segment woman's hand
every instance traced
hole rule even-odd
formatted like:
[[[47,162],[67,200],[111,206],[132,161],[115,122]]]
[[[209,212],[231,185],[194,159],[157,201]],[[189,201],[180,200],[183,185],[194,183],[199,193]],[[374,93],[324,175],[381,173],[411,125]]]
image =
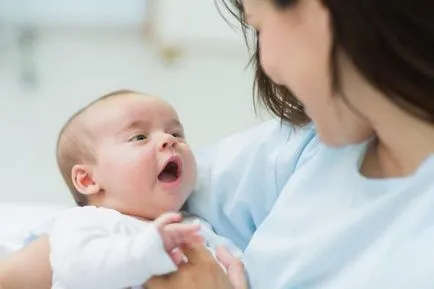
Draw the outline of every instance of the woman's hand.
[[[227,268],[227,275],[211,254],[203,245],[197,245],[193,247],[183,249],[184,253],[188,259],[188,263],[181,264],[178,271],[164,276],[154,277],[147,283],[145,288],[150,289],[169,289],[173,288],[180,289],[247,289],[247,283],[242,263],[234,257],[224,248],[220,248],[217,252],[217,257],[221,263]]]
[[[52,274],[49,259],[49,243],[48,236],[44,235],[19,251],[11,254],[11,255],[0,261],[0,288],[5,289],[25,289],[29,288],[40,289],[47,289],[51,288],[51,282]]]
[[[226,268],[228,277],[232,284],[235,289],[248,289],[248,284],[245,272],[243,263],[238,259],[233,256],[225,247],[219,247],[216,252],[218,261]]]

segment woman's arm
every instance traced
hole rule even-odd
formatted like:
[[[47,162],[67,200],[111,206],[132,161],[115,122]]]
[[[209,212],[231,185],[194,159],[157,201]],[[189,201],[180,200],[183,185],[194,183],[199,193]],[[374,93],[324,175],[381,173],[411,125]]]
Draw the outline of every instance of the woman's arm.
[[[0,289],[26,289],[30,288],[37,289],[51,289],[51,284],[52,274],[49,259],[49,243],[47,235],[44,235],[19,251],[12,254],[6,258],[0,261]]]

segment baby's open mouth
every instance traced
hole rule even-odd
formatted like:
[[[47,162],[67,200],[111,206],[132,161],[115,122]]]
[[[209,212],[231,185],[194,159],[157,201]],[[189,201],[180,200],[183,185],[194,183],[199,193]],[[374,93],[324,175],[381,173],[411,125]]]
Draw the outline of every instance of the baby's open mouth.
[[[161,172],[158,176],[159,181],[166,183],[169,183],[177,181],[179,179],[181,172],[180,164],[178,159],[172,159],[174,160],[169,160]]]

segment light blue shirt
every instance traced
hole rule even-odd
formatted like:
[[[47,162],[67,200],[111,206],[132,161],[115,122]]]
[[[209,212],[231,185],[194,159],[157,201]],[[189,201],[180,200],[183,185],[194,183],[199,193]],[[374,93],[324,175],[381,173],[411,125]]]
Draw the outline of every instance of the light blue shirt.
[[[231,238],[237,246],[245,250],[243,259],[252,288],[258,289],[321,288],[345,289],[434,288],[434,157],[429,157],[412,176],[388,179],[367,179],[359,173],[360,162],[366,150],[366,144],[337,149],[327,147],[319,141],[312,127],[297,130],[275,121],[270,121],[258,127],[230,137],[198,153],[199,175],[197,189],[189,201],[189,210],[210,222],[218,234]]]

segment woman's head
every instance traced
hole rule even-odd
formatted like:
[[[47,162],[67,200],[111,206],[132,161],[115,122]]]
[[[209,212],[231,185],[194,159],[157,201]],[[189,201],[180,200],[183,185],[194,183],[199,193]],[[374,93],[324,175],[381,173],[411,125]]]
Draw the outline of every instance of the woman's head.
[[[312,119],[323,141],[332,145],[341,145],[363,141],[373,133],[372,121],[377,120],[381,111],[376,109],[375,97],[388,99],[408,113],[429,122],[434,122],[434,20],[434,5],[429,1],[361,0],[230,0],[241,21],[256,29],[256,51],[253,61],[256,67],[256,84],[259,94],[259,99],[274,113],[286,121],[302,125]]]

